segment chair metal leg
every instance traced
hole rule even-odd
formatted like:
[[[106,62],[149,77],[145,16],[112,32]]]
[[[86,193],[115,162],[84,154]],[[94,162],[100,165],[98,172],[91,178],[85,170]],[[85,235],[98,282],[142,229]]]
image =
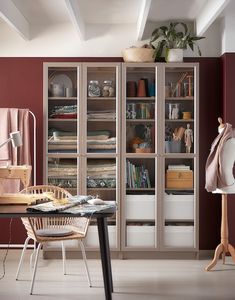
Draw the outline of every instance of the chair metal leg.
[[[37,266],[38,261],[39,251],[42,245],[40,242],[38,245],[35,259],[34,264],[33,272],[32,277],[30,291],[31,296],[33,292],[34,283],[36,274]]]
[[[16,280],[18,280],[19,273],[21,268],[25,252],[25,251],[27,248],[28,243],[30,239],[30,237],[27,237],[25,241],[23,249],[21,255],[17,271],[16,276]]]
[[[85,248],[82,240],[79,240],[79,242],[82,254],[85,267],[88,281],[90,287],[92,287],[91,279],[90,276],[87,263]]]
[[[32,265],[33,259],[34,255],[35,257],[36,249],[36,241],[34,241],[34,245],[33,252],[30,256],[30,268],[31,270],[33,263]]]
[[[66,274],[66,257],[65,246],[63,241],[61,241],[62,247],[62,253],[63,267],[63,272],[65,276]]]

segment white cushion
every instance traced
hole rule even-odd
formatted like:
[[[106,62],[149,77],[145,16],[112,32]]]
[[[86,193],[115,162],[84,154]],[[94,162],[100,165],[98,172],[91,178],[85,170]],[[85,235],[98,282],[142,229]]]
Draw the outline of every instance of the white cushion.
[[[73,234],[73,231],[71,229],[63,228],[45,228],[47,229],[42,229],[36,230],[36,234],[39,236],[51,237],[55,236],[53,237],[67,236]]]

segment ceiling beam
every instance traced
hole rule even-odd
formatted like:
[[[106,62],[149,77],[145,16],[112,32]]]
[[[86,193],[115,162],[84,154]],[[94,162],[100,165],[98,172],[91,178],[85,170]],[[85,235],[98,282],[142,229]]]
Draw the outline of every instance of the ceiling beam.
[[[230,1],[231,0],[209,0],[204,7],[200,13],[196,20],[196,34],[199,36],[203,35],[210,26],[214,21],[220,14]]]
[[[85,40],[85,24],[81,15],[79,8],[78,1],[74,0],[65,0],[65,3],[69,13],[70,18],[79,36],[80,40]]]
[[[17,31],[17,32],[22,38],[26,40],[30,40],[30,27],[28,22],[26,19],[11,0],[1,0],[0,3],[0,17],[8,23],[13,29]]]
[[[143,0],[142,3],[140,10],[140,11],[137,22],[137,39],[138,41],[142,40],[143,35],[149,12],[152,0]]]

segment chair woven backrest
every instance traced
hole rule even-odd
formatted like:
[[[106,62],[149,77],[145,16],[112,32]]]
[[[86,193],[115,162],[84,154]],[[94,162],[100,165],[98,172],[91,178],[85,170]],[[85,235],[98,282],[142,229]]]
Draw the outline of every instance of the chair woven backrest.
[[[84,217],[61,217],[55,216],[57,217],[44,217],[22,218],[22,221],[27,231],[28,235],[32,238],[37,240],[36,230],[40,229],[53,228],[63,228],[69,226],[75,230],[75,231],[81,233],[85,238],[89,223],[89,219]],[[31,186],[26,188],[21,191],[21,193],[30,194],[38,194],[46,192],[53,192],[55,198],[60,199],[64,198],[68,198],[72,195],[68,191],[62,188],[56,186],[48,185],[39,185],[35,186]]]

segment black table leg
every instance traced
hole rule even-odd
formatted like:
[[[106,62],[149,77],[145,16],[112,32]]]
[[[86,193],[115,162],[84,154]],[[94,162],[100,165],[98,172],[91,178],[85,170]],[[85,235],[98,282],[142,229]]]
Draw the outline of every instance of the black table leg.
[[[104,284],[106,300],[112,300],[113,284],[112,275],[111,264],[110,255],[109,240],[108,233],[107,218],[105,217],[98,217],[97,220],[99,239],[100,248],[102,267]]]

